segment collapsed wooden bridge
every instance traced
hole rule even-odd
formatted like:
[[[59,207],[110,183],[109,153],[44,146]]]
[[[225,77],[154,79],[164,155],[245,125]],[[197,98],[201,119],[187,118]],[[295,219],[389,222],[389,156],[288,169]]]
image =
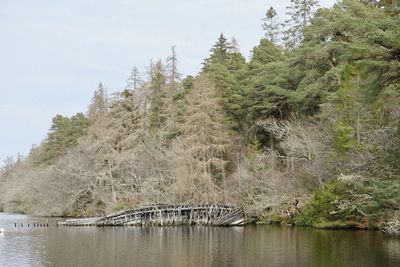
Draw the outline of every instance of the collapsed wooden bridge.
[[[223,205],[214,205],[210,204],[204,205],[174,205],[158,204],[140,208],[125,210],[102,217],[79,219],[70,219],[59,223],[59,225],[68,226],[162,226],[185,225],[201,225],[224,226],[237,226],[244,225],[245,221],[245,216],[243,210],[233,206]]]

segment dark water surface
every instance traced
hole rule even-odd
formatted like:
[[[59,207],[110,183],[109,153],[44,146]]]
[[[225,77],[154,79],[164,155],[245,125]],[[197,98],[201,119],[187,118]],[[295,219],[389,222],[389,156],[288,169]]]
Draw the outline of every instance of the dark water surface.
[[[6,232],[0,235],[0,266],[105,266],[174,266],[178,267],[215,266],[354,266],[400,266],[400,238],[386,236],[376,231],[331,231],[302,228],[291,228],[270,226],[258,227],[254,226],[233,228],[193,227],[157,227],[151,228],[129,227],[111,227],[107,228],[85,227],[68,228],[55,226],[56,219],[49,219],[49,228],[32,228],[33,221],[47,222],[47,219],[30,217],[23,215],[0,213],[0,228],[5,228]],[[14,222],[24,223],[24,227],[14,227]],[[30,228],[26,227],[30,221]]]

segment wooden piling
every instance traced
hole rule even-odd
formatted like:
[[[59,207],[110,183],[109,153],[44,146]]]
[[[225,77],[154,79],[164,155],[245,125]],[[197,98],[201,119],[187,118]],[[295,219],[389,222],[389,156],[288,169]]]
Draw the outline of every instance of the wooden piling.
[[[151,226],[182,225],[205,225],[224,226],[243,225],[244,221],[244,214],[242,210],[231,206],[209,205],[196,205],[192,206],[186,205],[164,205],[156,205],[140,208],[122,211],[102,217],[97,218],[75,219],[70,219],[65,222],[57,223],[57,225],[74,226],[89,226],[93,225],[100,226],[120,226],[124,225]],[[43,226],[48,227],[48,222]]]

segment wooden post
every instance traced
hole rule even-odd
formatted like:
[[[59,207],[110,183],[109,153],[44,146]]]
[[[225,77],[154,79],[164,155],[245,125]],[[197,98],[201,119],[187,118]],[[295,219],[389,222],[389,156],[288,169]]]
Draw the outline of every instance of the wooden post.
[[[167,224],[169,227],[170,223],[170,214],[168,210],[167,211]]]
[[[160,210],[159,213],[160,218],[161,228],[163,225],[163,219],[162,210]]]
[[[151,227],[152,223],[152,213],[149,213],[149,224]]]

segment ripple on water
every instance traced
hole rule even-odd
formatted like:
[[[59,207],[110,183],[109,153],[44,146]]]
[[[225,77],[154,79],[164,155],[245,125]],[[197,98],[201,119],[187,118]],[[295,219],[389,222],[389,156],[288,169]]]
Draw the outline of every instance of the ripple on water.
[[[56,219],[49,219],[50,228],[32,228],[32,223],[44,219],[20,215],[0,213],[0,227],[5,229],[6,233],[0,236],[0,266],[22,267],[29,266],[163,266],[185,267],[190,266],[233,266],[329,266],[400,266],[400,238],[385,236],[375,231],[329,231],[306,228],[274,227],[275,226],[258,227],[254,226],[229,228],[219,227],[155,227],[151,228],[129,227],[113,227],[107,228],[85,227],[68,228],[55,226]],[[14,222],[24,223],[25,227],[14,227]],[[26,227],[29,221],[31,225],[30,229]]]

